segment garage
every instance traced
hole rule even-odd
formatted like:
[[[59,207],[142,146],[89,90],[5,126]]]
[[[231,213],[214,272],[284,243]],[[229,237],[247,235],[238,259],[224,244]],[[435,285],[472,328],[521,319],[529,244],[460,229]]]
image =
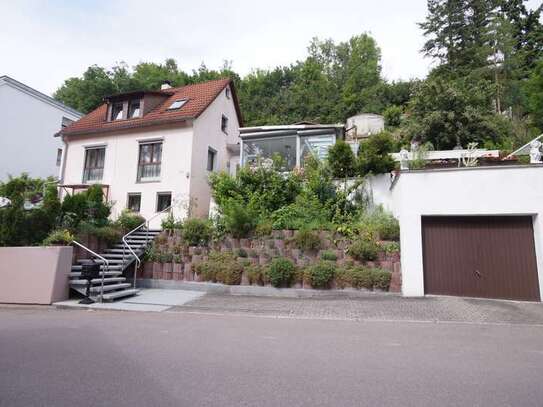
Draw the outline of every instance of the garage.
[[[540,297],[533,227],[533,218],[529,216],[421,216],[422,234],[424,288],[425,294],[431,294],[532,301],[539,301]]]

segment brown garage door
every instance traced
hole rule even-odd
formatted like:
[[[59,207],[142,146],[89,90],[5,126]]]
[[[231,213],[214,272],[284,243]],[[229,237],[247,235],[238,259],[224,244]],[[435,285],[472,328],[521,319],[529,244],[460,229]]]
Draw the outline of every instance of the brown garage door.
[[[536,261],[532,220],[531,216],[486,216],[480,217],[460,216],[426,217],[422,218],[423,256],[425,293],[430,294],[539,301],[540,297]]]

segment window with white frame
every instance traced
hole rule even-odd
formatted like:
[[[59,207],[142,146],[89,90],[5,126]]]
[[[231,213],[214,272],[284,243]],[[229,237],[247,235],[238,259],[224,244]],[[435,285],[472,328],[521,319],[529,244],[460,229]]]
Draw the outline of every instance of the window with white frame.
[[[111,109],[111,113],[110,120],[113,121],[119,120],[123,119],[123,102],[116,102],[112,104]]]
[[[83,182],[101,181],[103,177],[104,166],[105,158],[105,147],[94,147],[92,148],[87,148],[85,152],[85,159],[83,177]]]
[[[171,206],[171,192],[160,192],[158,193],[157,194],[157,201],[156,212],[160,212],[165,210],[169,207]]]
[[[226,134],[228,134],[228,117],[223,114],[221,118],[221,130]]]
[[[160,178],[161,170],[162,141],[154,142],[140,143],[139,150],[138,167],[137,180],[142,181],[157,180]]]
[[[217,152],[213,148],[209,147],[208,149],[207,164],[207,171],[214,171],[215,167],[216,156]]]
[[[128,196],[127,205],[127,209],[134,212],[140,212],[141,206],[141,193],[129,193]]]
[[[136,100],[132,100],[129,102],[128,113],[128,118],[137,118],[141,116],[141,103],[139,99],[134,99]]]

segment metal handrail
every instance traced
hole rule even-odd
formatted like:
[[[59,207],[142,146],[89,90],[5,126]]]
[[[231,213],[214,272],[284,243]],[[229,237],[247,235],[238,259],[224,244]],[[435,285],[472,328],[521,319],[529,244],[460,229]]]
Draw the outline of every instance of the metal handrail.
[[[105,275],[109,270],[109,261],[103,257],[82,244],[74,240],[73,239],[72,243],[80,247],[93,255],[101,260],[105,265],[106,266],[104,270],[102,270],[101,286],[100,297],[100,303],[103,302],[104,282]]]
[[[171,205],[159,212],[158,212],[150,218],[123,236],[122,240],[123,244],[123,267],[125,263],[125,246],[134,257],[136,262],[134,270],[133,287],[136,288],[137,270],[141,264],[141,260],[139,256],[135,252],[129,244],[126,239],[131,235],[137,231],[145,227],[146,233],[146,237],[145,242],[147,243],[149,240],[149,226],[150,222],[160,215],[171,210],[173,205]]]

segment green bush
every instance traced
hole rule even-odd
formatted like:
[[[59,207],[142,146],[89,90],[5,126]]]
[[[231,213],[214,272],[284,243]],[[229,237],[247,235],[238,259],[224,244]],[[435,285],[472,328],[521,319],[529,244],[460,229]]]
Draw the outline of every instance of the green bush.
[[[289,287],[291,284],[295,274],[295,267],[292,261],[288,259],[282,257],[278,257],[273,259],[267,271],[267,277],[271,283],[275,287]]]
[[[65,196],[62,205],[62,212],[72,214],[73,227],[77,227],[80,221],[87,221],[95,224],[99,226],[103,226],[109,224],[109,217],[111,213],[111,204],[104,201],[104,197],[102,187],[99,183],[91,186],[85,191]]]
[[[266,268],[260,265],[254,264],[249,264],[244,267],[248,279],[250,284],[254,284],[263,285],[267,282],[266,272]]]
[[[73,241],[74,237],[68,230],[62,229],[58,229],[51,232],[43,242],[42,245],[47,246],[70,245]]]
[[[358,227],[363,231],[378,235],[379,238],[383,240],[399,240],[400,229],[398,220],[391,214],[387,212],[380,206],[373,210],[364,212],[361,216]]]
[[[212,236],[213,231],[212,226],[209,220],[202,219],[196,218],[192,218],[186,220],[183,224],[182,232],[182,236],[186,243],[191,246],[206,245],[208,244]]]
[[[400,246],[398,242],[386,242],[382,244],[382,248],[384,252],[388,254],[400,252]]]
[[[355,259],[361,261],[371,261],[377,259],[380,246],[372,239],[364,238],[360,238],[351,244],[348,249],[348,253]]]
[[[401,124],[402,108],[399,106],[395,105],[391,105],[386,109],[384,110],[383,114],[385,122],[385,125],[391,127],[397,127]]]
[[[322,252],[321,253],[320,258],[322,259],[320,260],[335,261],[337,260],[337,255],[334,251],[330,250],[326,250]]]
[[[247,251],[243,248],[238,248],[240,249],[235,250],[235,252],[234,252],[237,257],[246,258],[248,257],[248,255]]]
[[[306,268],[304,275],[305,279],[310,282],[311,286],[314,288],[329,288],[331,283],[334,278],[335,274],[335,266],[333,262],[327,261],[321,261],[316,264]]]
[[[255,231],[255,235],[259,237],[265,237],[271,235],[273,230],[272,223],[268,221],[264,221],[257,224]]]
[[[229,285],[238,285],[241,283],[242,271],[242,267],[230,253],[212,252],[208,255],[208,260],[200,263],[196,266],[196,272],[200,275],[203,280],[208,281],[218,282]]]
[[[386,132],[381,132],[381,133],[373,135],[366,141],[362,142],[359,148],[359,159],[360,175],[364,176],[370,173],[377,174],[386,173],[392,171],[395,165],[394,159],[390,155],[393,151],[395,143],[391,135]]]
[[[293,239],[297,247],[302,250],[318,250],[321,245],[321,241],[319,236],[317,232],[311,230],[303,229],[298,231]]]
[[[339,178],[351,177],[354,176],[356,167],[356,160],[350,145],[339,139],[334,145],[329,148],[327,157],[328,163],[334,177]]]
[[[123,231],[127,232],[131,231],[146,222],[145,218],[137,213],[133,212],[128,209],[124,209],[119,216],[115,222]]]
[[[222,209],[223,217],[223,221],[227,232],[229,232],[234,238],[246,238],[257,226],[259,213],[253,209],[251,205],[243,204],[237,200],[233,199],[229,199],[224,204]]]
[[[380,269],[372,269],[371,274],[372,272],[373,287],[379,289],[387,291],[389,289],[391,278],[391,273],[388,271]]]
[[[176,220],[171,210],[166,217],[161,221],[161,226],[162,230],[172,233],[174,230],[183,228],[182,227],[182,222]]]
[[[329,220],[331,216],[328,210],[319,200],[316,196],[308,193],[303,193],[297,197],[295,203],[283,207],[272,213],[271,217],[273,225],[273,229],[280,230],[284,229],[297,230],[307,228],[320,228],[327,229],[331,226]]]
[[[347,270],[347,279],[350,285],[354,288],[361,288],[372,289],[374,285],[374,276],[373,272],[369,269],[364,267],[353,267]]]
[[[84,221],[79,224],[77,231],[78,235],[87,234],[93,236],[109,245],[119,242],[123,235],[123,231],[116,225],[98,226],[92,223]]]

